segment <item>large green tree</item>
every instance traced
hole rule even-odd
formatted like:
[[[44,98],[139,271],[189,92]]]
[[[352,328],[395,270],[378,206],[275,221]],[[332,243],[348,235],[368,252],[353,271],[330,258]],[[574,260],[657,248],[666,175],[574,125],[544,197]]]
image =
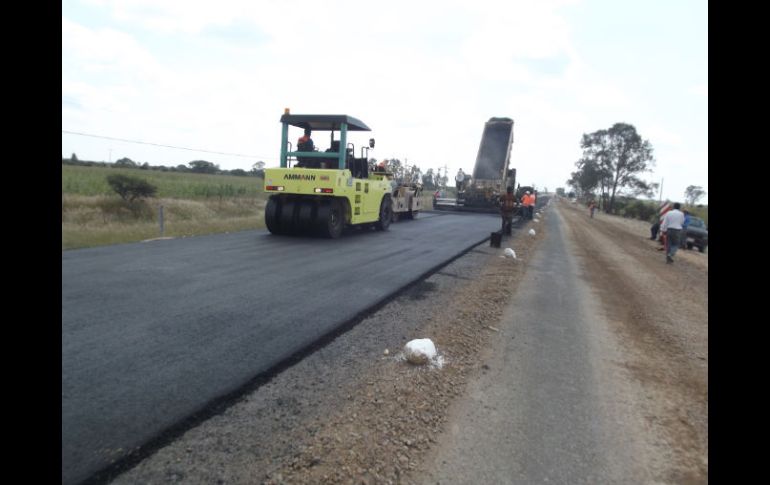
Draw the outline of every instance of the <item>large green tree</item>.
[[[580,146],[583,150],[583,163],[590,161],[596,165],[599,175],[599,184],[603,194],[607,193],[609,197],[609,205],[604,209],[608,212],[612,211],[616,195],[621,188],[628,188],[637,193],[648,193],[652,186],[640,178],[640,174],[650,170],[654,163],[652,144],[647,140],[643,140],[634,126],[626,123],[616,123],[610,128],[583,135]]]
[[[602,186],[602,181],[607,179],[607,173],[602,168],[596,160],[584,158],[575,163],[578,169],[576,172],[572,172],[571,178],[566,182],[576,190],[581,197],[585,197],[594,192],[596,188]]]

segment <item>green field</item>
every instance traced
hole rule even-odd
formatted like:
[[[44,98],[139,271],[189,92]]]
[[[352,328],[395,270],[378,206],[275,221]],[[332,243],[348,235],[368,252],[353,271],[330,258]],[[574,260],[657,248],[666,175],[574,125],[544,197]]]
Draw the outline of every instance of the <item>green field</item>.
[[[62,194],[83,195],[83,196],[116,195],[107,183],[106,178],[108,174],[121,174],[134,177],[143,178],[158,188],[157,196],[161,198],[204,199],[215,197],[257,197],[262,195],[262,178],[252,177],[243,177],[227,175],[214,175],[119,168],[114,168],[62,165]]]
[[[164,237],[180,237],[254,229],[264,227],[263,213],[266,199],[262,189],[263,178],[169,172],[146,170],[62,165],[62,250],[140,241],[160,236],[159,209],[164,206]],[[107,175],[117,173],[142,178],[158,188],[156,197],[128,204],[112,191],[106,180]]]
[[[163,205],[164,217],[163,237],[181,237],[264,228],[264,210],[267,198],[263,191],[263,179],[256,177],[242,177],[227,175],[213,175],[133,169],[62,165],[62,250],[141,241],[160,237],[159,210]],[[106,177],[111,174],[120,174],[143,179],[157,187],[156,197],[130,203],[123,201],[108,185]],[[423,208],[432,209],[432,195],[422,195]]]

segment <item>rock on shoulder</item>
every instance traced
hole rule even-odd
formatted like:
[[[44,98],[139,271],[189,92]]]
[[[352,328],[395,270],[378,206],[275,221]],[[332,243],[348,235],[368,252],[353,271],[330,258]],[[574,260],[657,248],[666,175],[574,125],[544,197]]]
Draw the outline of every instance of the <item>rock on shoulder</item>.
[[[410,363],[420,365],[427,363],[437,355],[436,348],[432,340],[427,338],[423,339],[415,339],[406,343],[404,349],[404,354],[406,358]]]

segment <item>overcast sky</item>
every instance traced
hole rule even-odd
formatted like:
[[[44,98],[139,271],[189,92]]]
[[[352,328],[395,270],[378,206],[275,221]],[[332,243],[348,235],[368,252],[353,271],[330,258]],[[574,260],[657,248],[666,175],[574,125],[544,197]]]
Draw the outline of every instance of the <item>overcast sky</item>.
[[[663,184],[663,197],[681,201],[688,184],[708,189],[708,9],[706,0],[573,0],[354,1],[256,0],[63,0],[62,11],[62,157],[76,153],[79,159],[112,161],[124,157],[154,165],[176,165],[204,159],[227,169],[249,169],[258,160],[277,167],[280,148],[280,117],[286,107],[296,114],[346,114],[359,118],[373,129],[354,140],[357,148],[371,136],[377,140],[370,157],[404,159],[424,170],[447,166],[451,179],[459,168],[472,173],[484,124],[491,117],[509,117],[515,121],[511,166],[517,169],[517,182],[551,190],[564,186],[581,155],[580,136],[625,121],[654,146],[655,166],[643,179]],[[179,147],[171,148],[71,134],[65,131]],[[322,150],[329,144],[326,137],[313,137]]]

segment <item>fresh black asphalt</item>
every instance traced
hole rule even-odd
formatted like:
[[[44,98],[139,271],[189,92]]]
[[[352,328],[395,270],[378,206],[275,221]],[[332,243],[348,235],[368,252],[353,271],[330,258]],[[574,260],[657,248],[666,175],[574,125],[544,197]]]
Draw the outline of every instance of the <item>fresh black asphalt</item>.
[[[188,417],[203,410],[215,400],[232,393],[289,356],[301,350],[465,250],[483,241],[501,226],[499,216],[487,214],[422,213],[417,220],[394,223],[387,232],[351,231],[338,240],[273,236],[262,230],[66,251],[62,253],[62,484],[80,483]]]

